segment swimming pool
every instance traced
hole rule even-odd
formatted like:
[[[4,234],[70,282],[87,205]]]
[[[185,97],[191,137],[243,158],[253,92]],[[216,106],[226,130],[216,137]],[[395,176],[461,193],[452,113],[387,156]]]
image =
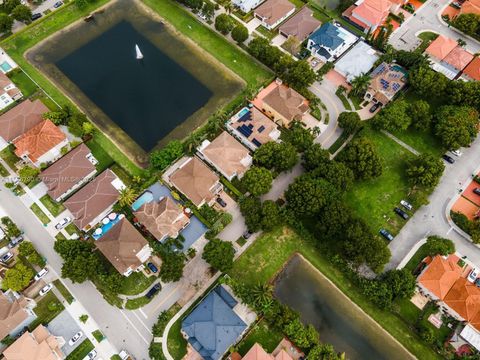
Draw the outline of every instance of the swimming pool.
[[[4,62],[0,64],[0,69],[5,73],[10,72],[8,71],[12,70],[12,66],[6,61],[4,61]]]
[[[152,193],[149,191],[145,191],[131,206],[134,211],[137,211],[143,204],[151,202],[153,199],[154,198]]]
[[[237,118],[240,118],[246,114],[250,111],[250,109],[246,107],[244,107],[244,108],[240,110],[237,114]]]

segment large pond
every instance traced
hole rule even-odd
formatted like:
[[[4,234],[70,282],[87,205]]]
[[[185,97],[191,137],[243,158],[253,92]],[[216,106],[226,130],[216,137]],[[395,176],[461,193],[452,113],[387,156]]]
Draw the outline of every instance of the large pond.
[[[121,147],[140,162],[149,151],[166,143],[172,139],[183,139],[202,123],[217,109],[233,98],[243,86],[243,82],[226,68],[188,39],[177,33],[175,29],[165,23],[151,10],[136,0],[115,0],[89,22],[81,21],[49,38],[28,52],[27,58],[70,96],[86,112],[89,117]],[[135,44],[139,47],[144,56],[142,60],[136,60]]]
[[[300,313],[303,322],[314,326],[319,332],[321,341],[332,344],[338,352],[346,352],[346,358],[354,360],[396,360],[415,359],[410,354],[375,322],[358,308],[338,289],[309,263],[299,256],[295,256],[287,265],[278,277],[275,284],[275,294],[278,299]]]

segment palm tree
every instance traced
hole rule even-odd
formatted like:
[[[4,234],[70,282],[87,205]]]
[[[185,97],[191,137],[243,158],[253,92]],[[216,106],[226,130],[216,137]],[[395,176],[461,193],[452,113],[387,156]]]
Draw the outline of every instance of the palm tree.
[[[260,283],[252,287],[251,292],[251,296],[254,304],[260,309],[265,310],[269,308],[273,303],[272,299],[272,295],[273,287],[269,284],[262,284]]]
[[[122,207],[126,206],[130,206],[135,200],[137,196],[138,195],[136,190],[132,188],[128,187],[126,187],[121,190],[118,198],[119,202]]]
[[[356,77],[351,81],[352,89],[351,91],[353,95],[358,95],[356,96],[362,95],[367,89],[370,84],[371,79],[370,78],[367,74],[362,74]]]

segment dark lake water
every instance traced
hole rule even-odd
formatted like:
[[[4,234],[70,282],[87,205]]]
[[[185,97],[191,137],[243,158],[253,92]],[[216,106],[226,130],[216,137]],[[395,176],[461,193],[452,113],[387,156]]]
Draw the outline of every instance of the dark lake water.
[[[407,352],[384,331],[380,328],[324,277],[310,264],[299,256],[295,256],[287,265],[278,278],[275,284],[275,294],[278,299],[300,313],[303,322],[314,326],[319,332],[321,341],[332,344],[338,352],[346,352],[346,358],[354,360],[391,360],[412,359],[411,355]]]
[[[154,148],[158,141],[164,137],[209,101],[213,94],[209,89],[137,31],[129,22],[122,21],[93,40],[56,62],[56,66],[94,103],[138,144],[147,152]],[[135,58],[135,43],[139,46],[144,57],[141,61]]]

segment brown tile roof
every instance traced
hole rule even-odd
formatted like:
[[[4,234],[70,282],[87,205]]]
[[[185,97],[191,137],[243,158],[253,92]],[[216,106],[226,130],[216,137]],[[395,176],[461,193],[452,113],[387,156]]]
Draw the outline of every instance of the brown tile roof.
[[[119,196],[119,192],[112,184],[113,181],[118,180],[118,178],[109,168],[99,175],[92,181],[86,185],[67,200],[64,204],[67,209],[73,214],[75,223],[79,229],[83,229],[99,215],[117,202]]]
[[[90,174],[96,170],[95,166],[85,157],[92,152],[86,145],[82,143],[42,172],[39,177],[46,185],[48,189],[48,194],[55,200],[70,189],[76,184],[83,180]]]
[[[189,219],[183,212],[182,208],[177,205],[170,197],[166,196],[158,202],[153,201],[145,204],[136,212],[134,214],[138,221],[143,224],[150,233],[156,238],[160,240],[167,236],[173,238],[177,238],[179,231],[189,223]]]
[[[307,100],[301,95],[293,89],[283,84],[277,84],[268,95],[263,98],[263,102],[275,110],[290,122],[294,120],[301,120],[303,116],[309,109]]]
[[[32,162],[36,162],[40,157],[59,144],[66,139],[66,135],[54,124],[49,120],[43,120],[42,122],[36,125],[18,138],[13,143],[16,148],[15,152],[17,156],[21,157],[26,154]]]
[[[219,181],[219,177],[200,160],[196,156],[188,160],[182,167],[175,170],[170,176],[171,183],[191,201],[197,206],[201,205],[203,201],[208,203],[213,199],[215,195],[212,191],[212,189]]]
[[[471,283],[465,278],[460,278],[455,283],[445,297],[443,301],[452,309],[463,318],[469,322],[473,326],[478,329],[480,329],[480,289],[475,284]]]
[[[27,99],[4,114],[0,116],[0,136],[6,141],[11,141],[24,133],[42,121],[42,113],[48,112],[48,108],[39,100],[32,102]]]
[[[12,82],[10,78],[8,78],[8,76],[2,72],[0,72],[0,88],[3,89],[9,85],[13,83]]]
[[[461,7],[460,14],[467,14],[471,13],[475,14],[480,15],[480,0],[466,0]]]
[[[125,273],[130,268],[134,270],[143,264],[137,256],[137,255],[148,243],[146,240],[125,217],[116,224],[98,240],[95,242],[96,246],[117,270],[121,274]]]
[[[224,131],[208,145],[200,151],[221,173],[230,178],[235,175],[241,177],[248,169],[251,163],[251,157],[248,150],[233,137],[225,131]]]
[[[24,321],[28,318],[28,314],[24,308],[27,303],[21,299],[12,301],[7,296],[0,292],[0,339],[2,339],[6,336]]]
[[[295,6],[287,0],[267,0],[267,1],[255,9],[254,13],[265,19],[264,22],[270,26],[274,25],[276,23],[281,19],[285,17],[288,13],[295,9]]]
[[[321,25],[320,21],[313,17],[313,11],[305,5],[300,11],[287,20],[279,27],[279,31],[284,34],[288,36],[294,36],[301,43]]]
[[[451,65],[458,70],[462,70],[470,63],[473,58],[473,55],[461,47],[457,45],[443,60],[443,61]]]
[[[441,60],[442,60],[458,45],[456,41],[450,38],[446,37],[440,34],[429,46],[425,51],[429,55]]]
[[[3,354],[6,360],[53,360],[64,359],[64,356],[60,349],[60,345],[56,338],[50,334],[46,328],[42,325],[40,325],[32,332],[27,331],[3,352]]]
[[[480,81],[480,57],[475,57],[467,66],[464,70],[463,73],[467,75],[471,78],[475,80]]]
[[[457,265],[458,257],[450,255],[446,261],[443,257],[439,256],[434,257],[432,261],[422,274],[418,278],[419,283],[426,288],[436,296],[441,299],[445,297],[455,282],[455,281],[459,279],[463,271],[461,267]]]

